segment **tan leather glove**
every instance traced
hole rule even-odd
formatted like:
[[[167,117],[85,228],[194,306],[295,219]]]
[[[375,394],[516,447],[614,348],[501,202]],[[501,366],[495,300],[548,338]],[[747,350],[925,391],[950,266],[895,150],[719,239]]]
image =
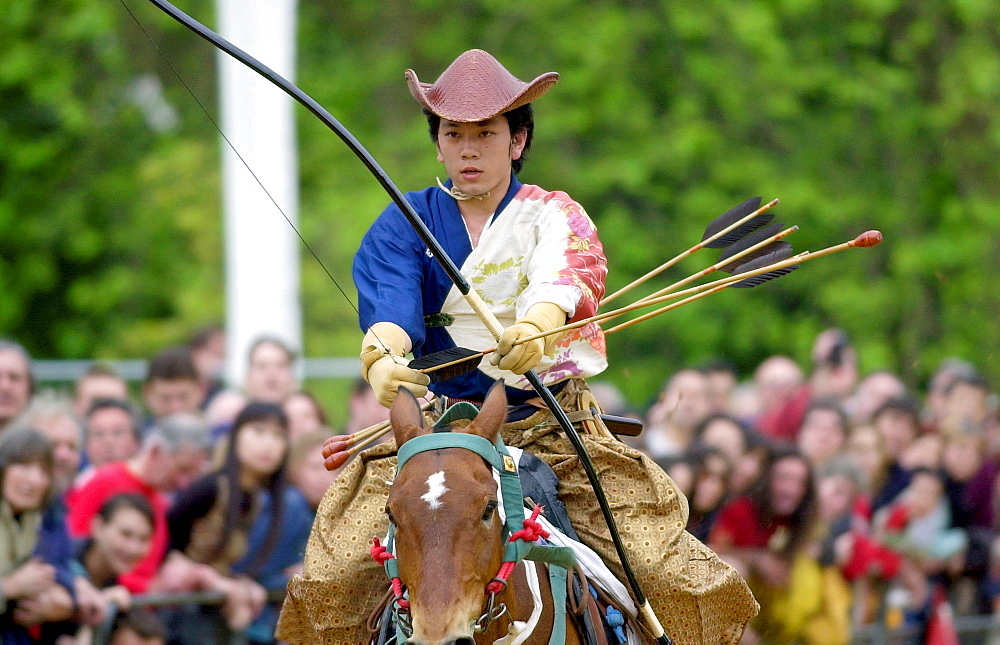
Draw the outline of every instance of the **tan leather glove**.
[[[544,356],[551,355],[558,340],[563,334],[555,334],[523,343],[517,344],[518,340],[559,327],[566,323],[567,316],[565,311],[555,303],[543,302],[532,306],[525,315],[505,330],[498,341],[496,352],[490,362],[501,369],[508,370],[518,374],[523,374],[536,366]]]
[[[371,386],[380,404],[388,408],[396,397],[399,387],[405,387],[418,397],[426,395],[430,380],[428,376],[406,366],[408,361],[403,357],[409,352],[412,346],[411,340],[403,329],[394,323],[380,322],[372,326],[364,337],[360,358],[362,363],[362,376]]]

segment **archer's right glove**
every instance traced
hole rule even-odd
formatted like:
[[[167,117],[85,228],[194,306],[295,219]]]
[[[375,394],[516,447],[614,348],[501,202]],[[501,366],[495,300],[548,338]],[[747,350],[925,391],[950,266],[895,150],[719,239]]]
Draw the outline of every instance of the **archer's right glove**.
[[[361,354],[362,376],[371,386],[379,403],[388,408],[395,399],[400,387],[405,387],[418,397],[426,395],[430,377],[408,367],[404,356],[411,349],[412,343],[405,331],[395,323],[379,322],[372,326],[364,337]]]

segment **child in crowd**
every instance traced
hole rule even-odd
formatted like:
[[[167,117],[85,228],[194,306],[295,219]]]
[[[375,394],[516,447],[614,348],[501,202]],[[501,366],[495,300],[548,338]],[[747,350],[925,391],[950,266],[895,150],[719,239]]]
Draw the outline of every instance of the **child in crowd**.
[[[178,496],[168,515],[171,551],[161,573],[160,580],[164,589],[170,591],[214,590],[224,592],[226,599],[221,616],[213,607],[180,607],[171,621],[173,638],[186,641],[196,636],[204,644],[223,643],[227,637],[227,628],[239,632],[245,630],[264,609],[267,595],[262,573],[276,556],[300,559],[305,537],[298,549],[279,545],[292,514],[285,514],[286,492],[285,465],[289,446],[287,417],[278,405],[266,403],[250,403],[237,415],[229,439],[224,463],[218,470],[197,480]],[[304,499],[301,513],[306,515]],[[302,534],[309,535],[307,525]]]
[[[154,511],[145,497],[136,493],[122,493],[113,496],[104,503],[91,521],[90,537],[81,540],[77,548],[77,557],[91,582],[101,589],[109,602],[114,602],[120,609],[131,606],[131,593],[119,582],[118,577],[132,570],[148,554],[151,547],[154,522]]]
[[[945,492],[943,476],[931,468],[918,468],[911,473],[911,482],[895,502],[876,516],[876,530],[882,541],[921,564],[943,563],[961,554],[968,542],[964,530],[951,528],[951,513]]]
[[[885,581],[896,577],[900,567],[900,556],[871,537],[870,530],[870,507],[867,495],[864,470],[848,455],[842,455],[829,460],[817,473],[817,483],[821,542],[819,560],[829,576],[831,570],[837,571],[840,582],[836,585],[853,603],[853,615],[849,620],[852,625],[863,625],[871,622],[877,610],[879,597]],[[840,617],[848,621],[846,604]],[[848,590],[847,583],[853,584],[853,594]],[[839,594],[830,594],[834,600]]]
[[[892,504],[878,512],[875,517],[875,534],[880,542],[903,555],[899,579],[905,623],[912,625],[921,624],[926,616],[934,581],[947,571],[954,572],[961,571],[968,541],[966,533],[962,529],[950,528],[951,516],[942,476],[939,471],[921,466],[912,471],[910,483]]]

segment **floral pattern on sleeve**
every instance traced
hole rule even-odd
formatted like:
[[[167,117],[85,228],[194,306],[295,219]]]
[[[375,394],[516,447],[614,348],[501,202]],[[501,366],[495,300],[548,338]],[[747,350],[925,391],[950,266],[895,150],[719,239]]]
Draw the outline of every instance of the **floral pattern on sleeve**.
[[[564,255],[566,267],[559,271],[559,277],[552,283],[576,286],[583,292],[583,298],[570,322],[590,317],[596,313],[605,291],[605,280],[607,273],[606,259],[595,226],[579,204],[572,201],[562,203],[561,212],[566,216],[569,233]]]

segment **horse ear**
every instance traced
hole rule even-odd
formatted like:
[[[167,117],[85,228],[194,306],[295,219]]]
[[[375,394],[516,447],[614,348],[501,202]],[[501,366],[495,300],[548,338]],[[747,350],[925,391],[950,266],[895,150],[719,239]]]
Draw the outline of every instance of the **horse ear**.
[[[401,446],[408,440],[421,434],[426,434],[423,423],[423,417],[418,400],[411,391],[404,387],[400,387],[390,410],[389,420],[395,437],[397,447]]]
[[[505,422],[507,414],[507,398],[503,381],[498,381],[491,388],[486,397],[480,412],[469,426],[467,432],[481,436],[493,442],[499,432],[500,426]]]

